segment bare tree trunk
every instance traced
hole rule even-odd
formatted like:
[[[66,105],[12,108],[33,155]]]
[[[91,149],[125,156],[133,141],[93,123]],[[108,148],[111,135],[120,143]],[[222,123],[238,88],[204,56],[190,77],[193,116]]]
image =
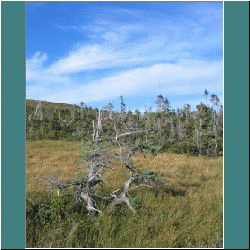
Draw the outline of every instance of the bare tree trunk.
[[[111,195],[112,201],[110,205],[110,206],[112,209],[115,205],[123,203],[126,203],[130,210],[135,214],[136,212],[134,208],[132,206],[129,201],[129,194],[128,192],[130,187],[132,183],[138,179],[138,175],[137,171],[133,170],[129,170],[130,179],[129,177],[129,179],[125,181],[123,191],[122,189],[121,193],[117,196],[113,194],[112,197]],[[126,167],[129,169],[133,169],[133,165],[132,167],[126,164]]]
[[[92,140],[95,141],[95,123],[93,119],[92,123],[93,127],[93,131],[92,138],[93,136]]]
[[[94,120],[93,123],[94,137],[94,141],[99,142],[97,141],[101,141],[100,133],[102,128],[101,119],[101,112],[99,108],[99,112],[98,116],[96,130],[95,127]]]
[[[41,107],[41,101],[39,101],[34,113],[34,120],[35,118],[39,120],[43,120],[43,115]]]

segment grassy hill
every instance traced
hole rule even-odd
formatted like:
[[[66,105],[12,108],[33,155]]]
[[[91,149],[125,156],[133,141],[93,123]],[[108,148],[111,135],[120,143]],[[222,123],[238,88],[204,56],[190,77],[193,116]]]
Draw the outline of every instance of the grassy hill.
[[[29,108],[35,109],[39,103],[40,102],[42,106],[46,109],[55,109],[53,110],[62,109],[69,109],[74,110],[76,107],[76,105],[69,104],[65,103],[57,103],[45,101],[35,100],[30,99],[26,99],[26,106]]]
[[[81,139],[89,135],[89,132],[91,128],[91,120],[95,119],[97,111],[90,108],[82,108],[76,105],[67,104],[63,103],[55,103],[43,101],[33,100],[26,100],[26,138],[33,139]]]

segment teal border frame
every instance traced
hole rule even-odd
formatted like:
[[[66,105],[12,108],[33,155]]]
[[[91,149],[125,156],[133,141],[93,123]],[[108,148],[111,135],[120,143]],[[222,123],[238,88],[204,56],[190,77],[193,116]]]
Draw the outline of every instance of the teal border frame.
[[[25,249],[25,117],[25,63],[25,2],[13,2],[7,1],[1,3],[1,81],[1,225],[1,245],[2,249]]]
[[[248,153],[249,147],[249,78],[248,74],[249,58],[249,28],[248,24],[249,18],[249,2],[224,2],[224,54],[224,89],[224,122],[225,126],[224,131],[224,201],[224,248],[249,249],[249,244],[249,166],[249,157]],[[2,249],[25,249],[25,118],[25,2],[1,2],[2,11],[1,16],[1,49],[2,53],[1,64],[1,153],[1,231]]]
[[[224,2],[224,229],[224,247],[227,249],[237,248],[235,249],[249,249],[249,2],[238,1],[240,2]]]

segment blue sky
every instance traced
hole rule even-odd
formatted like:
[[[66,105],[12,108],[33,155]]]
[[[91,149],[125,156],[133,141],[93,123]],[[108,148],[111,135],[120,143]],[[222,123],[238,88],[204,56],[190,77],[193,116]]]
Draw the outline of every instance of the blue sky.
[[[101,108],[110,102],[119,110],[119,96],[123,95],[128,109],[133,110],[137,108],[144,112],[146,106],[152,106],[155,110],[155,102],[157,95],[161,94],[168,99],[172,108],[181,107],[187,103],[194,107],[201,101],[206,102],[203,93],[205,88],[211,93],[216,93],[223,102],[223,2],[32,2],[26,3],[26,78],[27,82],[26,93],[26,98],[56,102],[78,104],[82,101],[89,106]]]

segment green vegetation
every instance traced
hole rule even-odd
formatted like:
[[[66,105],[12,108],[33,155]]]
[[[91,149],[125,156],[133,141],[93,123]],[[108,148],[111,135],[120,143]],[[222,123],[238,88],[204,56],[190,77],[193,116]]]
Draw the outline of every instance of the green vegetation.
[[[115,112],[112,104],[110,103],[101,110],[102,119],[107,119],[110,117],[114,120],[121,118],[126,122],[129,121],[130,126],[138,128],[147,132],[142,136],[134,135],[134,137],[130,136],[130,140],[137,140],[135,147],[140,147],[142,151],[148,151],[155,154],[163,150],[170,150],[177,153],[186,153],[196,155],[218,156],[223,154],[223,107],[220,103],[218,97],[212,93],[210,99],[211,105],[201,103],[197,105],[195,111],[191,111],[191,107],[187,104],[183,108],[175,110],[171,109],[169,101],[161,95],[158,96],[156,102],[157,108],[157,112],[151,112],[152,108],[146,109],[143,115],[137,110],[134,114],[130,111],[126,111],[126,105],[123,97],[120,98],[121,103],[120,112]],[[86,106],[83,102],[79,105],[60,104],[27,100],[26,105],[26,137],[32,139],[50,139],[89,140],[93,132],[93,121],[99,116],[99,110]],[[114,133],[114,127],[112,122],[107,122],[102,129],[102,135],[109,136]],[[208,94],[205,89],[206,100]],[[121,128],[117,127],[118,131]]]
[[[55,113],[50,104],[43,106],[40,101],[29,116],[29,125],[28,130],[32,136],[43,135],[48,136],[45,127],[52,126],[50,133],[54,139],[64,138],[73,139],[73,134],[82,139],[78,160],[73,162],[81,167],[73,171],[70,162],[73,156],[69,157],[62,151],[69,152],[67,145],[72,148],[71,141],[52,141],[48,143],[57,145],[54,150],[61,153],[60,161],[65,164],[52,167],[47,171],[34,167],[35,149],[41,159],[47,164],[54,161],[53,146],[48,151],[49,158],[44,157],[46,150],[29,146],[27,173],[27,247],[93,247],[97,248],[120,247],[140,248],[151,247],[177,248],[184,247],[223,247],[222,230],[223,215],[222,158],[218,155],[222,155],[222,109],[218,113],[214,107],[219,103],[217,95],[211,95],[212,108],[204,104],[197,105],[197,112],[191,112],[187,104],[183,110],[170,111],[168,99],[160,95],[157,99],[157,112],[146,111],[142,117],[139,113],[126,112],[126,104],[121,96],[121,112],[113,112],[113,106],[109,103],[103,111],[88,109],[82,102],[80,107],[67,106],[58,107]],[[71,120],[65,120],[62,110],[70,110]],[[86,126],[79,128],[77,124],[84,121]],[[68,124],[68,130],[62,127],[63,123]],[[47,119],[53,113],[55,118]],[[35,141],[26,141],[32,145]],[[45,142],[37,145],[44,146]]]
[[[134,162],[143,180],[147,179],[152,180],[160,185],[163,181],[172,187],[186,190],[185,194],[174,196],[167,192],[142,187],[130,191],[130,203],[138,212],[134,215],[125,204],[118,205],[112,210],[105,209],[105,204],[100,208],[104,213],[90,217],[82,204],[71,195],[71,190],[60,191],[60,197],[54,190],[48,190],[46,186],[33,185],[31,183],[38,180],[29,179],[27,194],[27,210],[26,235],[27,247],[98,247],[103,248],[114,247],[165,247],[223,247],[222,242],[223,202],[222,183],[223,179],[222,170],[222,158],[209,158],[169,153],[162,153],[158,155],[147,155],[146,159],[141,153],[133,158]],[[27,167],[27,175],[32,176],[37,174],[34,164],[47,155],[46,149],[50,158],[46,158],[44,162],[53,162],[58,153],[62,154],[72,150],[72,141],[27,141],[28,150],[27,157],[33,160],[35,156],[40,158],[29,163]],[[107,187],[100,187],[96,192],[105,196],[117,187],[122,187],[127,175],[118,164],[113,164],[111,170],[105,173],[104,177],[108,182]],[[74,176],[78,169],[72,170],[70,166],[75,165],[74,160],[77,155],[77,151],[71,158],[64,156],[67,166],[60,170],[60,176],[67,178],[72,178],[78,181],[87,177],[84,173]],[[53,171],[55,175],[62,164],[57,165],[51,164],[49,170],[41,166],[44,171]],[[75,147],[80,147],[78,142]]]

